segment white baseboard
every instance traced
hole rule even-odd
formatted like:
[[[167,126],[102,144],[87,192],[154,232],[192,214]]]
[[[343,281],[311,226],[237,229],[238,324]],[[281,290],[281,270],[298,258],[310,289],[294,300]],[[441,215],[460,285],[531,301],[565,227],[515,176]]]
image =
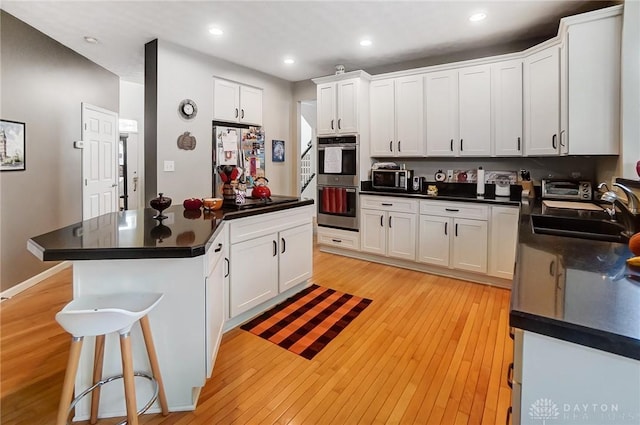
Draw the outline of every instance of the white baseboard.
[[[0,293],[0,299],[3,301],[12,297],[34,286],[42,281],[67,268],[72,266],[72,262],[68,261],[64,261],[16,285]]]

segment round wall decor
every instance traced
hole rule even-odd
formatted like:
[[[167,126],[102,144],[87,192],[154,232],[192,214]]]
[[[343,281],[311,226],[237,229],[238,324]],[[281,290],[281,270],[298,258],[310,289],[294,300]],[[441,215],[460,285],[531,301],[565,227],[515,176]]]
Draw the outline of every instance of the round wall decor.
[[[193,100],[189,99],[184,99],[179,103],[178,111],[181,117],[188,120],[194,118],[197,114],[197,106]]]

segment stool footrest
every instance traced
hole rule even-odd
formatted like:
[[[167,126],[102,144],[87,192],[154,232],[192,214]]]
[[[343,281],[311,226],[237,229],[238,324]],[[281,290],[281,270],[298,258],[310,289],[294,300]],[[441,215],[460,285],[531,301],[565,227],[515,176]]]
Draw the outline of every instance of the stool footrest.
[[[85,390],[75,398],[70,405],[67,413],[67,417],[79,401],[97,388],[118,379],[123,379],[123,374],[105,378]],[[134,372],[134,376],[145,378],[151,381],[154,387],[154,392],[152,397],[141,409],[136,412],[137,415],[141,415],[149,409],[153,403],[158,399],[159,387],[157,380],[149,374],[141,372]],[[122,425],[127,423],[126,419],[123,421],[118,423],[117,425]],[[69,424],[68,420],[66,424]]]

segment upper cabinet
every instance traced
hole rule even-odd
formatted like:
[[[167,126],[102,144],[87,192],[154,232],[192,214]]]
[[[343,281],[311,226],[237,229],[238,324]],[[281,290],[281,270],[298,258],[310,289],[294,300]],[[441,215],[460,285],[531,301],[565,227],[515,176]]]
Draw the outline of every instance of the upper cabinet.
[[[557,44],[529,56],[525,59],[524,80],[524,95],[526,140],[525,147],[525,153],[529,156],[555,155],[559,154],[560,112],[560,48]]]
[[[261,89],[242,85],[234,82],[218,79],[214,79],[214,120],[258,125],[262,125],[262,102],[263,94]]]
[[[360,79],[356,78],[333,82],[318,84],[317,89],[317,104],[318,116],[317,129],[319,135],[358,134],[360,128],[359,111],[360,107],[359,102]]]
[[[373,81],[370,87],[371,156],[424,156],[425,152],[424,117],[423,78],[421,75]]]
[[[480,66],[470,67],[426,74],[425,79],[426,91],[426,124],[427,156],[491,156],[491,68],[488,64]]]
[[[574,155],[619,155],[620,135],[621,48],[622,17],[620,14],[614,14],[608,9],[587,14],[592,17],[589,21],[573,23],[570,18],[567,23],[567,30],[563,39],[562,58],[562,94],[565,98],[562,104],[562,153]]]
[[[492,81],[492,98],[494,130],[494,156],[521,156],[523,151],[523,115],[522,60],[517,60],[494,63],[491,67]]]

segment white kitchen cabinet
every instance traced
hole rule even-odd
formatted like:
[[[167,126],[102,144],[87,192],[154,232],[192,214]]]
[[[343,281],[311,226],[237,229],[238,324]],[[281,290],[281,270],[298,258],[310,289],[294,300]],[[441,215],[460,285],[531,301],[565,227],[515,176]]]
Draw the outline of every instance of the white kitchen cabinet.
[[[243,85],[233,82],[215,78],[214,83],[214,120],[260,125],[262,124],[262,100],[263,94],[261,89]]]
[[[535,303],[537,312],[542,315],[553,317],[562,317],[563,312],[565,272],[564,266],[561,257],[543,250],[534,248],[523,244],[519,248],[523,250],[519,255],[519,261],[518,266],[520,279],[535,279],[536,285],[521,285],[520,290],[517,295],[520,303],[524,299],[528,303]]]
[[[350,134],[354,134],[358,133],[359,127],[359,99],[358,95],[360,80],[356,78],[343,80],[321,84],[317,85],[317,102],[318,118],[317,127],[319,135]]]
[[[418,250],[418,261],[439,266],[482,273],[487,273],[488,207],[484,205],[438,201],[420,201],[420,219]]]
[[[207,269],[207,274],[205,280],[205,319],[206,323],[205,330],[206,352],[206,362],[207,378],[211,375],[223,333],[222,330],[225,319],[225,309],[224,305],[225,293],[224,282],[225,284],[225,252],[228,241],[226,238],[226,233],[222,232],[214,241],[206,254]]]
[[[423,156],[425,152],[423,79],[421,75],[384,80],[373,81],[370,86],[371,136],[371,156]]]
[[[490,156],[491,152],[491,68],[488,64],[479,66],[469,67],[427,74],[425,78],[426,92],[426,122],[427,156]]]
[[[360,250],[360,233],[357,231],[351,231],[321,226],[318,226],[317,231],[317,240],[318,244],[342,249],[346,249],[358,251]]]
[[[492,83],[491,91],[492,97],[494,136],[494,156],[521,156],[523,151],[523,106],[522,63],[520,59],[511,61],[499,62],[491,65]]]
[[[415,261],[416,245],[416,233],[418,202],[412,199],[377,196],[361,196],[361,245],[361,251],[389,257]]]
[[[311,277],[313,256],[313,230],[311,222],[303,225],[288,229],[279,232],[279,246],[278,265],[279,273],[278,286],[279,292],[283,292],[290,288]]]
[[[519,207],[495,206],[491,206],[491,212],[489,246],[489,275],[511,280],[513,276],[517,244],[519,216]]]
[[[622,33],[622,15],[617,11],[603,10],[588,14],[588,19],[582,16],[575,18],[581,21],[568,20],[567,31],[563,40],[562,72],[562,137],[563,153],[574,155],[618,155],[620,150],[621,37]]]
[[[559,151],[560,119],[560,45],[554,45],[543,50],[533,54],[525,58],[524,79],[525,132],[525,155],[530,156],[557,155]]]
[[[258,306],[290,288],[303,282],[311,276],[312,268],[312,205],[258,216],[232,220],[230,224],[229,238],[231,243],[230,256],[229,294],[230,318],[233,318]]]

